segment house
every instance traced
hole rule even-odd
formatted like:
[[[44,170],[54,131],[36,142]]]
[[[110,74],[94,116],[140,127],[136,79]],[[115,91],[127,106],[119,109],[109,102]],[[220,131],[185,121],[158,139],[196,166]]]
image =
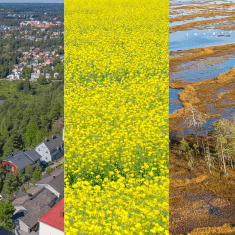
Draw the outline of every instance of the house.
[[[37,73],[31,73],[31,76],[30,81],[37,81],[38,77],[39,79],[40,73],[36,72]]]
[[[10,80],[14,80],[15,78],[14,74],[11,74],[6,77]]]
[[[28,55],[24,55],[24,59],[30,58],[30,56]]]
[[[4,228],[5,227],[0,226],[0,234],[3,235],[12,235],[14,234],[10,232]]]
[[[53,59],[44,59],[44,64],[49,64],[53,63]]]
[[[14,223],[18,225],[17,232],[20,234],[30,233],[33,230],[37,230],[38,228],[38,219],[42,217],[46,212],[50,210],[52,206],[54,206],[57,199],[58,199],[56,195],[46,188],[42,186],[38,187],[33,187],[29,189],[25,192],[20,190],[17,194],[15,200],[11,201],[15,209],[15,211],[13,215],[12,220],[14,219]]]
[[[38,67],[36,70],[36,73],[40,74],[40,69]]]
[[[58,79],[56,78],[61,74],[59,72],[55,72],[54,74],[54,78]]]
[[[24,66],[27,65],[27,62],[22,61],[24,62],[20,63],[20,65]]]
[[[44,56],[44,52],[39,52],[39,56]]]
[[[29,51],[22,51],[23,56],[24,55],[28,55],[29,53]]]
[[[35,149],[37,153],[41,155],[41,157],[40,161],[45,164],[46,162],[53,161],[57,158],[63,155],[64,151],[64,142],[61,137],[57,134],[49,138],[46,138],[45,141],[42,142],[38,145],[37,145]]]
[[[44,215],[40,218],[39,219],[39,235],[52,235],[50,234],[57,235],[64,235],[64,198],[63,198],[55,205]]]
[[[24,172],[29,162],[31,166],[34,170],[39,162],[40,164],[40,160],[41,156],[33,149],[28,150],[22,149],[24,150],[14,153],[13,153],[9,156],[3,159],[2,161],[2,165],[5,169],[6,175],[8,175],[10,171],[12,173],[16,171],[17,167],[21,170],[20,171]]]
[[[37,66],[38,65],[38,61],[36,60],[34,61],[30,61],[30,65],[33,66]]]
[[[51,77],[50,74],[51,73],[45,73],[46,79],[49,79]]]
[[[45,52],[43,53],[46,54],[50,53],[50,52],[52,48],[51,47],[47,47],[41,51]]]
[[[57,168],[52,172],[49,174],[50,173],[45,173],[42,177],[35,185],[39,187],[43,186],[49,190],[57,196],[57,201],[61,199],[64,195],[64,168]]]

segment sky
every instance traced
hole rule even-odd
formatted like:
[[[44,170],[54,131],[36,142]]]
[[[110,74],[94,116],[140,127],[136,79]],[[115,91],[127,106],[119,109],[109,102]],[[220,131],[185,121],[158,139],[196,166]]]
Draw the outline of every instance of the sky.
[[[64,3],[64,0],[0,0],[0,3]]]

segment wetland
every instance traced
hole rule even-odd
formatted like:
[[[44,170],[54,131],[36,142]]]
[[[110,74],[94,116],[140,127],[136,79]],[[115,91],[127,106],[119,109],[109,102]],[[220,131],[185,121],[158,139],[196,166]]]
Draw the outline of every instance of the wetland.
[[[170,212],[170,234],[199,234],[235,234],[235,167],[235,152],[226,152],[220,142],[218,132],[219,124],[224,125],[221,130],[228,132],[230,136],[224,137],[228,144],[232,144],[235,137],[234,129],[235,125],[234,117],[235,109],[235,65],[234,61],[235,49],[235,18],[234,13],[235,5],[234,1],[170,1],[169,10],[170,21],[169,26],[169,47],[170,53],[169,70],[170,128],[170,155],[169,159],[170,181],[170,194],[169,198]],[[213,167],[208,169],[208,152],[213,162]],[[187,154],[182,149],[182,143],[187,143],[188,147]],[[230,128],[224,127],[231,124]]]

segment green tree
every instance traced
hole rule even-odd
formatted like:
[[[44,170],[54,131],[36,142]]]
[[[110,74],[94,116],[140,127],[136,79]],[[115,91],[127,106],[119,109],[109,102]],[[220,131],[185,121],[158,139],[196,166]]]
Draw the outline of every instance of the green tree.
[[[8,176],[7,176],[5,181],[4,182],[3,188],[1,193],[4,195],[8,195],[7,196],[11,195],[18,190],[19,183],[17,182],[17,178],[15,174],[11,172],[10,172]]]
[[[6,77],[8,72],[8,67],[5,65],[0,65],[0,78],[2,79]]]
[[[21,171],[20,170],[17,166],[16,172],[15,170],[14,174],[16,175],[17,181],[19,184],[20,185],[22,185],[25,181],[25,174]]]
[[[22,71],[22,77],[26,79],[30,79],[31,69],[29,68],[26,67],[28,66],[25,66]]]
[[[61,63],[62,65],[62,63],[59,57],[56,57],[53,62],[53,64],[56,68],[56,65]]]
[[[11,202],[9,200],[8,202],[2,203],[0,205],[0,221],[3,225],[3,227],[10,231],[13,229],[13,224],[11,222],[11,217],[13,214],[15,210],[15,209]]]
[[[41,179],[41,172],[42,174],[41,169],[39,162],[33,174],[32,184],[33,183],[34,184]]]
[[[38,144],[36,139],[37,135],[38,130],[39,132],[39,127],[35,124],[34,124],[31,123],[26,126],[26,133],[25,131],[26,140],[25,144],[26,148],[31,148],[37,145]]]
[[[60,74],[61,75],[65,74],[64,73],[64,65],[61,63],[59,63],[55,66],[54,71],[55,72],[57,72],[57,70]]]
[[[46,85],[47,81],[46,77],[44,76],[46,75],[40,75],[38,79],[39,80],[37,80],[40,85]]]
[[[25,182],[29,180],[30,180],[30,179],[32,175],[32,168],[29,162],[27,166],[25,169],[25,174],[24,172],[25,178]]]

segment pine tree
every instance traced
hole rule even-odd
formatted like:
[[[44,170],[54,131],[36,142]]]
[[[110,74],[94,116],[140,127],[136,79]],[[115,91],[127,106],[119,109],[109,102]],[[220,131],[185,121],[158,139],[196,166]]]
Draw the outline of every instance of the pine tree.
[[[27,166],[25,169],[25,175],[24,173],[25,177],[25,181],[31,180],[30,179],[32,175],[32,168],[29,162]]]
[[[33,183],[34,184],[41,179],[41,171],[40,164],[38,164],[33,174],[32,184]]]
[[[8,176],[7,176],[5,181],[4,182],[3,188],[1,193],[4,195],[11,196],[14,192],[18,190],[18,187],[19,183],[17,181],[17,176],[13,173],[10,172]]]
[[[12,230],[13,228],[13,224],[11,222],[11,217],[13,214],[15,210],[15,209],[11,202],[9,201],[5,203],[1,203],[0,206],[0,223],[2,223],[4,228],[5,227],[8,230]]]

